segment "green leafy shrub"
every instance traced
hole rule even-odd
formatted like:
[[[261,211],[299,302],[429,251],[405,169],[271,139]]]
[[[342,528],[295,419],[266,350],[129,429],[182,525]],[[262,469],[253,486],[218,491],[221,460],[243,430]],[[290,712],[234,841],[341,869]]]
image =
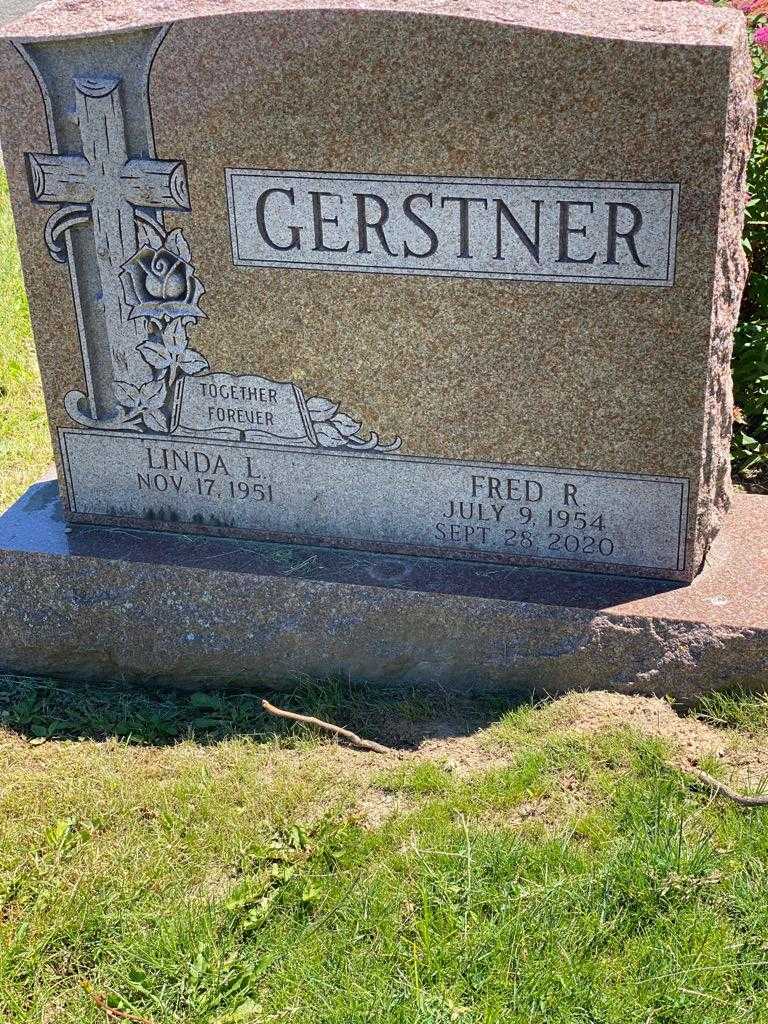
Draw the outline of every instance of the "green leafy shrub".
[[[754,147],[748,171],[748,191],[744,243],[750,263],[750,274],[742,306],[740,322],[735,334],[733,364],[735,410],[732,455],[735,478],[751,490],[768,491],[768,167],[768,4],[764,0],[748,3],[731,0],[731,5],[746,12],[751,33],[758,116]]]

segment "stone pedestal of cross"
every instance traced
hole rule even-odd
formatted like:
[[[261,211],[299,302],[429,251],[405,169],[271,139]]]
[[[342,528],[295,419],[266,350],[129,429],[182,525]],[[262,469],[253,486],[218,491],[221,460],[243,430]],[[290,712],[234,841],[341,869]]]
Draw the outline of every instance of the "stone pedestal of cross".
[[[82,155],[27,154],[31,196],[36,202],[63,206],[49,221],[46,235],[53,257],[66,261],[66,255],[57,254],[56,239],[62,232],[89,224],[93,234],[100,287],[87,289],[78,285],[83,268],[73,267],[72,279],[81,333],[91,411],[95,419],[109,419],[117,406],[111,386],[116,379],[137,383],[150,379],[151,371],[136,348],[146,339],[139,322],[129,320],[130,309],[125,301],[119,279],[121,266],[137,252],[137,213],[161,210],[189,211],[186,171],[183,162],[152,159],[129,159],[119,77],[102,76],[74,78],[76,109],[82,148]],[[93,322],[93,310],[85,309],[83,290],[89,291],[88,302],[97,305],[101,327]]]

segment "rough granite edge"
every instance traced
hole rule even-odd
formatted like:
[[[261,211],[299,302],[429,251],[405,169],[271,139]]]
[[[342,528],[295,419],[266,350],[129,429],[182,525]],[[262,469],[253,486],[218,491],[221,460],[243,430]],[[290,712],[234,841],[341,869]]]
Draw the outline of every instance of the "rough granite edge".
[[[744,16],[735,10],[691,4],[688,0],[667,0],[662,5],[656,0],[146,0],[136,7],[121,0],[45,0],[17,18],[0,17],[0,37],[33,40],[102,34],[187,19],[249,13],[332,10],[355,12],[405,13],[485,20],[516,27],[645,43],[733,47]]]
[[[731,57],[718,231],[717,257],[713,272],[713,288],[709,364],[702,441],[703,458],[696,513],[696,565],[700,567],[731,503],[732,492],[730,462],[733,407],[731,364],[733,338],[748,271],[748,263],[742,245],[747,169],[756,122],[753,75],[746,28],[742,26],[740,42]]]
[[[483,592],[476,592],[466,577],[458,588],[433,589],[434,576],[413,575],[414,560],[400,559],[364,566],[356,577],[333,568],[332,552],[315,549],[320,558],[306,558],[307,549],[284,549],[279,560],[262,544],[254,566],[235,565],[220,546],[194,542],[178,562],[126,540],[126,530],[86,529],[80,549],[75,535],[65,527],[50,487],[37,485],[0,522],[0,616],[6,628],[0,646],[0,672],[192,687],[203,685],[294,685],[299,676],[323,679],[335,675],[385,687],[423,687],[447,692],[534,691],[551,693],[594,688],[695,699],[701,693],[734,685],[763,689],[768,683],[768,622],[765,583],[768,560],[768,497],[740,495],[704,574],[688,588],[661,588],[616,598],[612,581],[588,578],[589,593],[577,588],[566,603],[550,599],[582,574],[556,572],[527,591],[524,584],[483,580]]]
[[[88,681],[111,681],[193,688],[201,686],[292,686],[298,677],[321,679],[336,675],[373,686],[416,687],[457,693],[510,692],[560,693],[575,689],[599,689],[694,700],[702,693],[736,685],[762,690],[768,682],[768,630],[515,602],[499,602],[489,598],[399,591],[282,577],[255,581],[227,573],[208,573],[201,585],[191,583],[192,570],[162,566],[162,586],[158,588],[158,567],[18,552],[0,552],[0,603],[8,628],[8,639],[0,648],[0,671]]]

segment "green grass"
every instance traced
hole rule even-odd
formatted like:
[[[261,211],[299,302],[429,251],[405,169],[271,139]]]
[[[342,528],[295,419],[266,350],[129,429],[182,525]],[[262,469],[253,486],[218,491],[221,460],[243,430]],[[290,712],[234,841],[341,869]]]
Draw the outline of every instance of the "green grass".
[[[658,738],[617,728],[580,736],[566,727],[579,703],[514,708],[502,701],[459,701],[446,719],[446,701],[368,693],[334,682],[274,698],[394,743],[404,733],[403,759],[346,750],[299,728],[263,715],[256,694],[190,694],[6,679],[0,685],[0,1014],[3,1024],[94,1024],[108,1020],[93,996],[157,1024],[302,1021],[329,1024],[486,1022],[560,1024],[709,1024],[768,1021],[768,809],[745,810],[692,789],[673,765],[673,751]],[[754,697],[731,697],[731,718],[751,728],[764,712]],[[434,756],[414,755],[408,748],[425,735],[444,736]],[[472,749],[473,759],[464,771],[452,766],[452,756]],[[722,731],[724,746],[737,734]]]
[[[718,726],[727,726],[755,734],[764,734],[768,723],[768,694],[748,694],[736,692],[722,692],[709,694],[702,697],[698,705],[698,711],[701,718]]]
[[[0,172],[0,511],[17,498],[30,483],[37,479],[53,460],[29,320],[28,306],[21,278],[20,264],[5,175]]]

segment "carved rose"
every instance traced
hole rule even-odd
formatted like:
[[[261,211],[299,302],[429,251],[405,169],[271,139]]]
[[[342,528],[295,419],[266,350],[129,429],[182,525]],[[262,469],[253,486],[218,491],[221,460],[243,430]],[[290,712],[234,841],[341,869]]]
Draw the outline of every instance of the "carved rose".
[[[145,245],[130,259],[123,266],[120,278],[126,301],[131,307],[130,319],[144,317],[155,318],[166,317],[170,318],[187,317],[197,318],[205,316],[199,306],[199,301],[204,292],[203,286],[195,274],[194,267],[176,249],[175,245],[169,246],[167,242],[157,248]]]

